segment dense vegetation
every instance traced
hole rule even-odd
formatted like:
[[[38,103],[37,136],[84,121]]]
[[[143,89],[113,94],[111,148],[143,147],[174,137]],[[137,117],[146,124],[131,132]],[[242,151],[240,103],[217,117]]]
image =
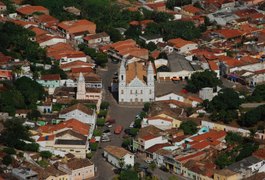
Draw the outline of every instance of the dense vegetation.
[[[47,59],[45,50],[39,47],[39,45],[35,42],[31,41],[31,38],[35,36],[34,32],[28,30],[20,26],[10,22],[5,22],[7,23],[0,23],[0,52],[2,52],[15,58],[23,59],[27,59],[31,62],[39,62],[44,61]]]
[[[238,93],[234,91],[235,90],[229,88],[225,88],[225,89],[220,90],[217,96],[214,97],[212,101],[208,103],[204,102],[205,107],[208,112],[212,113],[210,118],[214,121],[223,121],[224,123],[228,123],[232,121],[232,120],[236,120],[238,117],[238,113],[237,111],[242,101],[239,97]]]
[[[264,121],[265,119],[265,105],[262,105],[248,111],[244,114],[243,115],[240,120],[240,122],[239,120],[240,125],[244,126],[249,127],[256,125],[259,121]]]
[[[10,119],[4,122],[4,129],[1,134],[0,141],[5,145],[9,147],[14,147],[21,150],[32,151],[36,152],[37,150],[38,152],[39,145],[35,143],[33,143],[33,141],[30,137],[30,132],[29,134],[28,128],[23,125],[23,120],[16,118],[12,118],[14,119]],[[25,143],[24,140],[27,141],[31,142],[32,140],[32,143]]]
[[[21,109],[25,108],[32,109],[36,109],[36,103],[37,101],[42,99],[45,97],[45,93],[43,87],[35,81],[30,79],[30,78],[25,77],[21,77],[15,81],[14,85],[9,85],[10,90],[6,91],[0,93],[0,111],[4,112],[8,112],[10,115],[14,115],[16,109]]]
[[[226,140],[228,144],[231,148],[227,148],[231,150],[228,150],[219,154],[215,161],[216,164],[221,168],[228,166],[233,163],[241,160],[251,155],[252,155],[252,153],[258,149],[259,145],[252,140],[254,139],[248,138],[244,138],[240,135],[236,133],[230,132],[229,131],[226,137]]]
[[[221,80],[217,78],[216,73],[212,71],[206,70],[202,72],[197,72],[192,74],[191,77],[192,78],[188,80],[185,89],[189,91],[190,92],[195,93],[199,91],[201,89],[205,87],[211,87],[215,88],[220,85],[222,84]]]
[[[190,120],[188,121],[183,121],[185,122],[181,123],[180,128],[181,129],[183,130],[185,135],[192,135],[196,133],[197,131],[197,124],[194,122]]]

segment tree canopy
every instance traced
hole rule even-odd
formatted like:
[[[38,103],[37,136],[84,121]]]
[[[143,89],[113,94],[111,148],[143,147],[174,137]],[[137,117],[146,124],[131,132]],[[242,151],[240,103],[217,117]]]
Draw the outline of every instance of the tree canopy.
[[[36,42],[31,41],[31,38],[34,37],[35,33],[22,27],[11,22],[7,22],[5,23],[0,23],[0,42],[1,40],[0,48],[0,52],[2,52],[15,58],[24,59],[26,59],[32,62],[40,62],[46,60],[46,54],[45,50],[40,47]]]
[[[220,90],[217,96],[214,97],[212,101],[207,104],[206,110],[211,113],[212,113],[210,117],[212,120],[217,121],[222,121],[225,123],[227,123],[233,120],[238,118],[238,113],[237,111],[242,101],[239,97],[239,94],[232,89],[228,88],[227,88]]]
[[[206,70],[202,72],[196,72],[191,75],[191,79],[187,81],[187,84],[185,88],[186,89],[190,92],[195,93],[199,91],[201,89],[205,87],[211,87],[216,88],[217,86],[222,84],[221,80],[217,78],[217,76],[215,72],[207,70]]]
[[[262,105],[248,111],[244,114],[242,116],[239,121],[240,125],[244,126],[249,127],[256,125],[259,121],[264,121],[265,119],[265,105]]]
[[[181,123],[180,128],[181,129],[183,130],[185,135],[192,135],[196,133],[197,131],[197,124],[194,122],[190,120],[189,121],[185,121]]]

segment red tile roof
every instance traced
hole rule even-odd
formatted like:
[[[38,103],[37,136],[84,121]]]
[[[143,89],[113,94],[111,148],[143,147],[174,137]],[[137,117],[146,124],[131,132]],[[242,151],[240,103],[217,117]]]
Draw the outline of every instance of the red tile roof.
[[[186,45],[191,44],[197,44],[191,41],[188,41],[181,38],[175,38],[177,39],[172,39],[168,40],[168,43],[173,46],[177,48],[180,48]]]
[[[227,133],[224,131],[220,131],[210,130],[209,132],[199,135],[195,136],[190,138],[191,140],[199,142],[204,140],[207,139],[216,140],[221,139],[225,137]]]
[[[39,127],[38,130],[43,133],[55,133],[53,132],[58,131],[64,129],[71,129],[76,132],[86,136],[90,133],[89,132],[90,126],[75,119],[71,119],[66,121],[55,125],[47,125]]]
[[[0,77],[9,78],[13,77],[12,76],[12,71],[10,70],[1,70],[0,68]]]
[[[36,6],[26,5],[28,6],[23,6],[19,8],[16,9],[17,12],[23,15],[31,15],[36,12],[41,12],[47,14],[49,13],[49,10],[46,8],[42,6]]]
[[[77,104],[76,104],[61,110],[60,113],[61,114],[65,114],[70,112],[74,110],[78,110],[83,112],[89,115],[93,115],[94,111],[90,108],[89,108],[86,106],[80,103],[79,103]]]
[[[207,141],[201,141],[203,142],[195,143],[195,144],[190,147],[197,150],[199,150],[210,147],[210,143]]]
[[[73,61],[75,62],[71,62],[63,64],[60,65],[60,68],[64,70],[69,70],[73,68],[92,68],[96,65],[94,64],[81,61]]]
[[[243,34],[240,30],[234,29],[222,29],[220,30],[216,30],[215,32],[222,35],[224,38],[228,39],[238,37],[243,35]]]
[[[198,8],[193,6],[194,5],[185,5],[187,6],[183,6],[182,9],[183,10],[189,13],[195,14],[201,12],[201,9]]]
[[[182,157],[179,158],[177,155],[176,160],[182,162],[186,162],[191,159],[196,158],[194,157],[200,156],[206,153],[202,151],[198,152],[197,153]]]
[[[90,73],[95,71],[90,67],[81,67],[79,68],[72,68],[71,71],[73,73],[81,73],[79,72],[86,73]]]
[[[252,154],[253,156],[263,159],[265,159],[265,148],[261,148],[259,149]]]
[[[157,144],[147,149],[146,148],[146,152],[153,153],[160,149],[162,149],[164,147],[170,146],[172,145],[168,143],[165,143],[161,144]]]
[[[46,136],[40,136],[37,141],[50,141],[54,140],[55,136],[56,135],[48,135]]]
[[[40,77],[41,80],[46,80],[50,81],[55,80],[60,80],[61,78],[60,79],[60,74],[48,74],[44,75],[41,75],[41,79]]]
[[[210,68],[212,71],[219,70],[219,65],[218,67],[217,62],[213,61],[208,61],[208,63],[210,67]]]
[[[91,34],[95,34],[96,32],[96,24],[92,22],[85,19],[81,19],[83,20],[64,21],[58,24],[58,27],[65,30],[67,32],[71,34],[80,33],[86,32],[86,31],[90,33]]]
[[[156,136],[149,134],[140,138],[146,141],[156,138],[158,136]]]

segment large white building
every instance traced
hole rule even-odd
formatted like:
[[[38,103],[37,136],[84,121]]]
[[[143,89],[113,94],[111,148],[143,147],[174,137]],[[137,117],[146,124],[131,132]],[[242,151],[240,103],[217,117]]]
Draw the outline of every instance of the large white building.
[[[133,62],[129,63],[124,60],[123,60],[120,67],[119,76],[119,103],[122,104],[143,104],[144,102],[148,102],[153,101],[155,97],[154,76],[154,70],[151,62],[147,65],[143,62],[137,61],[139,62]]]

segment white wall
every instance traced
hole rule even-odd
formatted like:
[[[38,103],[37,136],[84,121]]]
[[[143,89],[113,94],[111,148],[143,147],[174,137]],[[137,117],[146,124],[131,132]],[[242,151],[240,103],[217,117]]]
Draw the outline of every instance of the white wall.
[[[194,43],[195,44],[188,44],[180,48],[179,49],[179,53],[185,53],[198,48],[198,45]]]
[[[144,141],[144,145],[143,143],[144,147],[144,151],[145,150],[157,144],[161,144],[166,143],[169,141],[161,136],[148,140]]]
[[[171,93],[160,97],[156,97],[155,100],[156,101],[172,100],[176,100],[181,102],[185,102],[183,101],[185,100],[183,96],[178,95],[174,93]]]
[[[74,110],[68,113],[64,114],[59,114],[59,118],[65,118],[63,119],[68,120],[72,118],[76,119],[84,123],[93,124],[95,124],[96,115],[95,112],[91,115],[89,115],[80,111],[77,109],[75,110]]]
[[[54,45],[61,42],[64,43],[66,43],[66,39],[60,38],[55,38],[51,39],[47,41],[40,43],[39,42],[40,47],[45,48],[43,47]]]
[[[83,57],[77,57],[73,58],[63,57],[60,61],[61,64],[65,64],[70,62],[79,61],[87,62],[87,57],[85,56]]]
[[[119,168],[120,166],[119,161],[120,163],[120,159],[119,159],[105,151],[104,152],[104,157],[106,157],[107,161],[116,167]],[[126,154],[123,158],[124,162],[124,166],[125,166],[129,165],[133,167],[134,165],[134,155],[128,154]]]

